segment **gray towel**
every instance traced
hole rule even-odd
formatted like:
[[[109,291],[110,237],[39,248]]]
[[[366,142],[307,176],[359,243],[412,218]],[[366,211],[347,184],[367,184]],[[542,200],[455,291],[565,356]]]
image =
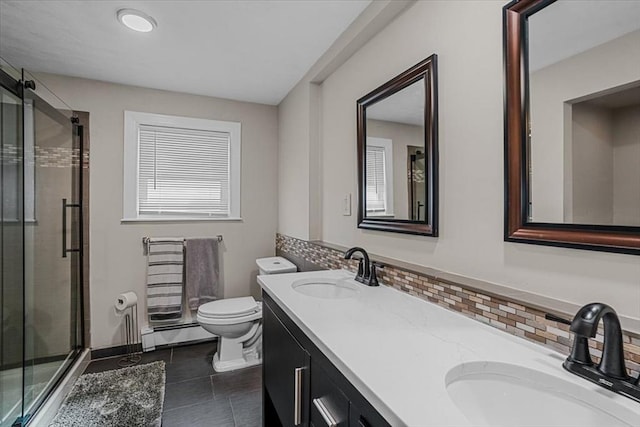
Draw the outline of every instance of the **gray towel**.
[[[219,268],[218,238],[194,238],[186,240],[186,293],[188,304],[190,310],[197,310],[199,306],[207,302],[213,301],[219,298],[223,287],[220,285]]]
[[[150,322],[159,322],[179,320],[182,316],[183,268],[183,238],[150,238],[148,249],[147,288],[147,310]]]

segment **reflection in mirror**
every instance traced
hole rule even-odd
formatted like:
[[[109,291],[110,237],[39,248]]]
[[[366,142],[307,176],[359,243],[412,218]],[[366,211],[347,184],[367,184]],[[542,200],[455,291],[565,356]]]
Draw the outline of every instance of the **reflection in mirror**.
[[[384,217],[408,220],[418,219],[415,215],[418,211],[416,207],[418,202],[422,204],[422,219],[425,219],[424,206],[426,195],[424,181],[424,154],[422,156],[423,183],[421,196],[413,193],[421,188],[410,181],[412,163],[407,161],[411,154],[415,154],[415,148],[424,153],[424,112],[425,88],[424,81],[420,80],[367,108],[366,169],[366,217]]]
[[[606,0],[514,0],[503,7],[505,74],[505,241],[624,253],[640,255],[640,119],[638,113],[640,99],[640,1]]]
[[[408,160],[407,158],[409,201],[408,199],[409,219],[418,221],[427,217],[424,211],[426,204],[426,166],[425,162],[426,158],[423,147],[409,146],[408,149]]]
[[[530,129],[529,136],[528,222],[628,226],[640,226],[640,1],[557,1],[530,15],[527,20],[529,51],[528,60]]]

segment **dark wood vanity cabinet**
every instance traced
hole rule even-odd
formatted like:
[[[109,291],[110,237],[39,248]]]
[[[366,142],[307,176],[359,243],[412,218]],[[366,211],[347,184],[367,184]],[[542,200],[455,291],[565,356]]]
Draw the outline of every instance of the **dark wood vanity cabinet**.
[[[269,295],[263,292],[263,425],[267,427],[293,427],[298,426],[321,427],[333,426],[340,427],[381,427],[390,425],[337,369],[272,299]]]
[[[263,333],[269,339],[263,339],[263,383],[265,399],[269,397],[268,408],[281,422],[285,426],[290,426],[300,425],[307,415],[308,405],[304,405],[303,399],[308,393],[308,381],[305,381],[310,369],[310,356],[282,324],[272,310],[265,308],[263,312]],[[265,417],[265,425],[271,426],[273,422],[267,422]]]

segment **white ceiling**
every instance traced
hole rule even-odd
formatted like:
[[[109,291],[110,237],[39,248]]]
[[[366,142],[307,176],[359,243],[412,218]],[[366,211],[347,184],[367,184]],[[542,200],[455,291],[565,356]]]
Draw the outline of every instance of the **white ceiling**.
[[[153,88],[277,105],[338,37],[369,4],[371,0],[325,0],[195,1],[189,0],[139,1],[117,0],[91,1],[61,1],[55,0],[21,1],[0,0],[0,56],[13,65],[34,72],[46,72]],[[116,18],[116,11],[122,8],[134,8],[149,14],[158,22],[158,28],[150,33],[137,33],[121,25]]]
[[[555,2],[532,15],[529,19],[529,70],[533,72],[564,59],[585,51],[619,37],[630,32],[640,29],[640,0],[565,0]]]

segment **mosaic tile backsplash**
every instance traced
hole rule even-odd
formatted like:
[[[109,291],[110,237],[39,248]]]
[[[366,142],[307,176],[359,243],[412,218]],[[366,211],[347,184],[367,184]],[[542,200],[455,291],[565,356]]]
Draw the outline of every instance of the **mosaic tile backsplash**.
[[[545,312],[522,303],[511,301],[498,295],[486,294],[459,284],[402,269],[385,263],[385,268],[379,271],[379,283],[386,285],[457,312],[506,332],[549,347],[566,356],[570,353],[573,337],[568,325],[545,319]],[[276,250],[284,256],[289,255],[314,267],[304,269],[345,269],[357,272],[358,260],[345,260],[343,252],[311,242],[277,234],[276,239]],[[640,375],[640,337],[623,332],[624,354],[627,369],[632,376]],[[600,326],[597,336],[589,342],[593,359],[599,361],[603,347],[603,330]]]

